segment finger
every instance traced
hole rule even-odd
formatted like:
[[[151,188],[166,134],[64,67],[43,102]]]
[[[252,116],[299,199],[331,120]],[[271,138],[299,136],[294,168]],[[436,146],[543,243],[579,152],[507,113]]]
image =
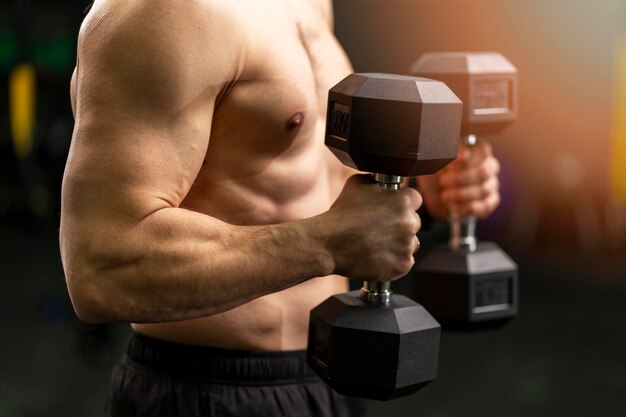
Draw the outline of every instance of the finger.
[[[485,160],[480,164],[476,166],[468,167],[463,170],[446,171],[441,174],[439,179],[439,183],[442,188],[453,187],[460,187],[479,184],[487,181],[490,177],[497,176],[500,171],[500,164],[497,159],[492,157]]]
[[[493,213],[500,203],[500,196],[498,192],[487,197],[486,199],[473,201],[463,205],[455,206],[455,208],[461,216],[475,216],[479,218],[483,218],[487,217]]]
[[[399,237],[401,244],[410,247],[413,238],[419,231],[421,227],[421,219],[416,211],[405,212],[406,211],[402,214],[405,216],[403,221],[401,222],[402,226],[402,235],[403,236]]]
[[[418,252],[421,246],[421,244],[418,237],[416,236],[415,235],[414,248],[412,253],[414,254]]]
[[[493,153],[492,146],[487,141],[481,140],[472,146],[460,145],[457,155],[457,158],[443,169],[449,171],[461,171],[466,169],[469,167],[479,165],[485,160],[493,157]]]
[[[472,151],[471,147],[466,146],[462,144],[461,144],[458,149],[456,162],[465,163],[471,158]]]
[[[421,227],[421,219],[418,213],[415,210],[414,214],[416,219],[415,221],[415,225],[414,234],[416,234],[420,231]]]
[[[448,188],[443,191],[441,195],[442,201],[447,204],[456,204],[454,205],[462,204],[478,200],[482,200],[487,198],[492,194],[499,192],[499,178],[492,176],[482,183],[475,185],[470,185],[462,187]]]
[[[403,197],[407,208],[411,209],[413,211],[417,211],[421,206],[423,202],[422,196],[416,189],[412,188],[405,188],[397,192],[401,199]]]
[[[470,151],[469,157],[467,160],[468,165],[473,165],[477,164],[486,159],[493,156],[493,150],[491,144],[487,141],[482,139],[477,141],[474,145],[467,147]]]

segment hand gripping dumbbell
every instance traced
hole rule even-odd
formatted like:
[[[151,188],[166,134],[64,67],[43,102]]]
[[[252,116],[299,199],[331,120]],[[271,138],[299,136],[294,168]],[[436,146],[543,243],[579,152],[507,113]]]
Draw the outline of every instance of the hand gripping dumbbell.
[[[414,268],[416,275],[416,299],[426,307],[444,326],[468,328],[499,324],[515,316],[518,310],[518,286],[517,265],[495,244],[490,242],[478,243],[475,235],[476,217],[458,217],[451,208],[450,223],[451,234],[449,245],[431,248]],[[469,148],[476,143],[478,136],[497,134],[518,117],[518,77],[516,68],[504,57],[497,53],[459,53],[426,53],[411,66],[411,74],[435,79],[446,83],[464,103],[461,137],[462,143]]]
[[[325,144],[343,163],[358,170],[372,173],[372,178],[379,186],[389,189],[398,189],[404,177],[434,173],[456,158],[462,110],[461,101],[441,82],[413,77],[383,74],[352,74],[331,89],[329,94]],[[439,350],[440,326],[422,306],[404,296],[392,295],[389,282],[366,282],[361,290],[332,296],[311,311],[307,357],[309,365],[337,392],[347,395],[380,400],[386,400],[413,393],[436,377]]]

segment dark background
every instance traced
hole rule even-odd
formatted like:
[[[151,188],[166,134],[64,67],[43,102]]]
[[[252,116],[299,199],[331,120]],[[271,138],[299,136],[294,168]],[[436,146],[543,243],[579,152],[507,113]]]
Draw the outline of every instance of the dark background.
[[[626,115],[618,113],[618,47],[626,36],[626,2],[619,0],[335,0],[335,30],[357,70],[403,73],[423,52],[450,50],[494,50],[503,53],[519,68],[521,81],[520,120],[492,143],[502,164],[502,205],[490,219],[480,225],[480,236],[497,241],[519,263],[521,280],[521,316],[501,329],[474,333],[444,332],[438,380],[414,396],[388,403],[371,403],[370,416],[626,416],[626,205],[620,168],[626,164],[626,154],[616,147],[616,128]],[[68,90],[74,64],[76,37],[87,1],[18,1],[0,3],[0,288],[0,416],[101,416],[110,370],[122,350],[128,333],[126,325],[87,326],[76,320],[66,291],[58,248],[59,196],[61,178],[73,127]],[[20,62],[35,66],[37,82],[36,126],[32,150],[25,156],[16,156],[9,120],[8,77]],[[410,282],[402,282],[399,290],[409,291]]]

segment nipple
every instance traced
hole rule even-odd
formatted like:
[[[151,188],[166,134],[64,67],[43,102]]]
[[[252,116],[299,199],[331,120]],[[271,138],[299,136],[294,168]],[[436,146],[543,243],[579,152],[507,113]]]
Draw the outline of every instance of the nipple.
[[[304,114],[301,112],[297,112],[287,120],[286,125],[287,132],[293,130],[298,127],[303,123],[304,119]]]

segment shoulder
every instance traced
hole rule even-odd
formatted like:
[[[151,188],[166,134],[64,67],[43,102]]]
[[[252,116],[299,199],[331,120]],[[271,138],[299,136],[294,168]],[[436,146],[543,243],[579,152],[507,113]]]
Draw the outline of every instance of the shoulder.
[[[171,29],[181,29],[202,23],[209,23],[224,27],[236,23],[239,13],[239,7],[237,2],[225,0],[136,0],[132,1],[122,0],[96,0],[90,8],[81,28],[81,34],[94,28],[104,21],[113,22],[120,24],[124,23],[123,27],[148,27],[165,24],[174,25]]]
[[[176,102],[182,105],[193,100],[199,93],[208,92],[213,96],[219,93],[219,89],[238,78],[241,66],[244,42],[238,22],[240,16],[233,2],[226,0],[97,0],[80,28],[78,45],[79,79],[88,83],[91,91],[125,90],[125,96],[144,100],[148,98],[156,103]]]
[[[243,39],[238,21],[239,17],[238,9],[228,0],[98,0],[94,4],[81,27],[78,45],[79,58],[83,55],[104,54],[111,58],[125,59],[125,66],[137,61],[154,60],[173,66],[203,62],[215,65],[230,66],[236,62],[241,51]]]

